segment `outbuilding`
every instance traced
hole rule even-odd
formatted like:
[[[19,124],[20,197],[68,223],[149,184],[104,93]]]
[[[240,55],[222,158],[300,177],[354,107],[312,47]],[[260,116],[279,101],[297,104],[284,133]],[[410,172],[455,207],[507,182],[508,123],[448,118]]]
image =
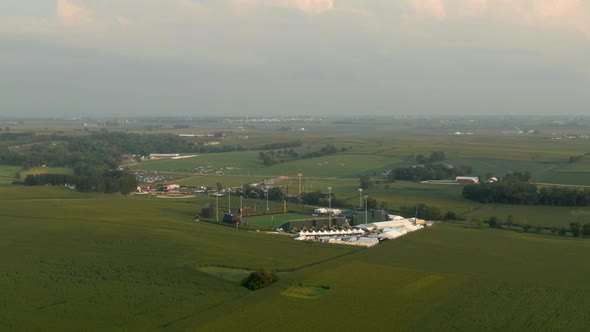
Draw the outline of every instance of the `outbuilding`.
[[[457,176],[455,180],[458,183],[475,184],[479,183],[479,178],[477,177],[471,177],[461,176]]]

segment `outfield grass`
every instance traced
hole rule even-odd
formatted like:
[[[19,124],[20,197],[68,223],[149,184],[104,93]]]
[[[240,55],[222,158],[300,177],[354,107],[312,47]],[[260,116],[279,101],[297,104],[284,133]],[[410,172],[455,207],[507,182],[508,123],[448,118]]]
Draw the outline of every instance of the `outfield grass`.
[[[286,214],[281,214],[265,215],[250,217],[244,217],[244,220],[249,224],[262,226],[274,229],[275,228],[290,220],[297,220],[310,218],[310,215],[306,215],[293,213]]]

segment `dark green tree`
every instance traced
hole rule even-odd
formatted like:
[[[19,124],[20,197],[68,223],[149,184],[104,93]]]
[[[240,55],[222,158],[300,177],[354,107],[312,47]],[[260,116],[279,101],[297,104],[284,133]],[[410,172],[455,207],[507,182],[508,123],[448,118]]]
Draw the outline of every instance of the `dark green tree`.
[[[259,270],[251,273],[245,278],[244,278],[241,285],[251,290],[257,290],[265,287],[279,280],[275,273],[263,267],[262,266]]]
[[[371,187],[372,184],[370,180],[371,180],[370,176],[361,176],[360,179],[360,188],[364,189],[365,190]]]
[[[570,225],[570,231],[571,231],[573,236],[575,237],[579,237],[580,235],[580,223],[578,222],[572,222],[568,225]]]

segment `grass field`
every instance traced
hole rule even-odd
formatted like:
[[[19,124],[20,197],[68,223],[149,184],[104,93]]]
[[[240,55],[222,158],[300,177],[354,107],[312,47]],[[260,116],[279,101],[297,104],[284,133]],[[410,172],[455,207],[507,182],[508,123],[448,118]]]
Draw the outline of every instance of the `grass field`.
[[[583,330],[590,322],[584,313],[589,307],[584,299],[590,294],[585,276],[590,270],[589,265],[582,263],[589,258],[590,240],[568,240],[493,230],[475,230],[446,225],[441,225],[381,245],[375,248],[306,268],[284,276],[282,280],[262,291],[219,307],[205,314],[191,317],[170,328],[174,330],[192,329],[221,330],[250,326],[263,330],[336,330],[369,329],[382,330],[384,326],[395,326],[395,331],[463,331],[496,330],[511,331],[534,330]],[[329,292],[312,300],[283,295],[298,284],[330,287]]]
[[[527,224],[535,226],[552,227],[564,227],[569,228],[569,222],[579,222],[583,224],[590,222],[590,207],[559,207],[537,206],[501,205],[480,205],[478,208],[464,214],[463,216],[469,219],[474,218],[478,218],[487,219],[491,216],[498,216],[501,220],[506,221],[509,215],[513,215],[513,222],[520,224]]]
[[[264,265],[279,271],[296,269],[309,264],[352,252],[354,248],[295,242],[286,237],[241,231],[192,221],[192,217],[198,206],[182,201],[160,200],[134,200],[130,198],[110,195],[85,195],[62,189],[44,188],[0,188],[0,259],[3,263],[0,267],[0,330],[75,330],[83,326],[88,330],[142,330],[159,328],[179,318],[199,312],[242,296],[249,296],[249,292],[235,284],[198,270],[198,266],[219,265],[252,270]]]
[[[16,166],[0,165],[0,184],[11,183],[14,179],[16,175],[17,172],[20,171],[21,167]]]
[[[237,229],[193,220],[204,204],[217,203],[220,216],[229,210],[235,213],[240,205],[239,197],[190,196],[173,198],[84,194],[62,188],[9,186],[21,166],[0,166],[0,331],[134,331],[139,330],[200,331],[255,330],[259,331],[358,330],[434,331],[584,331],[590,326],[589,305],[590,240],[487,228],[477,229],[464,224],[439,224],[370,249],[295,241],[287,236],[255,232],[276,227],[288,220],[305,218],[313,206],[289,205],[294,213],[247,217],[252,227]],[[385,120],[371,118],[359,123],[335,119],[291,124],[296,129],[305,126],[305,131],[284,131],[281,124],[257,124],[256,128],[237,128],[238,124],[196,121],[192,127],[175,130],[170,119],[159,132],[178,133],[226,132],[222,145],[256,149],[270,142],[302,142],[298,154],[317,151],[328,143],[347,150],[333,155],[263,166],[257,150],[203,154],[188,159],[148,161],[133,165],[131,169],[159,171],[180,184],[198,186],[237,186],[270,178],[278,185],[288,186],[289,193],[298,193],[300,172],[302,191],[332,192],[345,206],[359,206],[359,175],[374,175],[375,184],[361,193],[394,210],[421,203],[458,213],[465,218],[513,217],[513,223],[566,228],[571,221],[589,222],[590,208],[551,207],[477,204],[462,199],[462,186],[406,182],[382,183],[383,170],[415,164],[415,155],[444,150],[447,158],[444,163],[471,165],[476,176],[501,175],[515,171],[531,171],[536,182],[590,185],[590,160],[587,156],[576,163],[567,163],[570,156],[588,153],[588,140],[551,140],[551,132],[585,131],[584,127],[557,128],[545,120],[530,120],[526,126],[507,118],[477,120],[458,118],[447,122],[436,119],[400,118]],[[278,272],[280,281],[254,293],[239,285],[244,276],[262,266]],[[39,134],[85,134],[79,122],[57,121],[53,128],[42,128],[42,121],[28,121],[14,130],[34,130]],[[499,134],[516,126],[534,127],[542,132],[532,135]],[[242,205],[260,213],[266,210],[266,200],[243,199]],[[149,119],[108,129],[143,132]],[[28,174],[72,172],[66,168],[35,168],[21,173],[21,178]],[[283,211],[283,202],[270,202],[270,212]],[[471,131],[474,135],[451,135],[456,131]]]
[[[585,277],[590,269],[584,262],[590,258],[590,240],[561,238],[489,229],[474,229],[442,224],[366,250],[315,243],[302,243],[283,236],[244,231],[193,221],[193,214],[201,207],[193,200],[134,199],[127,197],[102,194],[82,194],[59,188],[22,188],[0,188],[0,286],[0,330],[76,330],[83,326],[87,330],[219,330],[256,328],[261,330],[352,329],[379,329],[386,324],[394,324],[397,330],[581,330],[590,323],[584,314],[590,308],[584,300],[590,293]],[[247,272],[264,265],[280,273],[280,281],[254,294],[239,286],[239,281]],[[589,213],[581,208],[571,213],[584,218]]]
[[[57,167],[36,167],[34,168],[29,168],[31,169],[21,171],[21,178],[25,179],[24,178],[28,175],[33,174],[73,174],[73,170],[71,168]]]
[[[293,213],[289,213],[287,214],[283,214],[265,215],[250,217],[245,217],[244,219],[248,224],[261,226],[268,227],[273,229],[279,226],[288,221],[292,220],[305,219],[310,218],[310,215],[306,215]]]

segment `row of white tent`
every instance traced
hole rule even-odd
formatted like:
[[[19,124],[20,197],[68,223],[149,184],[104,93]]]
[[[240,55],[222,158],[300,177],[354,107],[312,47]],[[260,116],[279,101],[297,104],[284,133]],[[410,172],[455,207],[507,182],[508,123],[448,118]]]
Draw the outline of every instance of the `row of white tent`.
[[[351,229],[347,230],[338,230],[316,231],[302,231],[297,234],[300,236],[321,236],[342,235],[364,234],[364,231],[360,229]]]
[[[423,226],[419,225],[410,225],[408,226],[402,227],[388,228],[384,229],[382,233],[379,234],[379,238],[386,239],[393,239],[404,235],[410,232],[412,232],[423,228]]]
[[[342,211],[339,209],[320,208],[319,208],[314,209],[314,213],[323,214],[328,214],[330,211],[332,215],[340,215]]]

